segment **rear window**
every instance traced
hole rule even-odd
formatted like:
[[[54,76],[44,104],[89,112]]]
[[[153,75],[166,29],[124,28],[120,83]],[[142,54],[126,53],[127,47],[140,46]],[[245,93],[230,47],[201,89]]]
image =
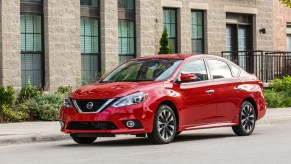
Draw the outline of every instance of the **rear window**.
[[[231,70],[232,68],[233,75],[234,77],[238,77],[240,73],[240,69],[236,66],[232,64],[230,64]]]
[[[221,61],[217,60],[209,59],[211,60],[207,60],[209,68],[212,78],[213,79],[214,79],[231,78],[232,76],[231,70],[230,69],[226,62]]]

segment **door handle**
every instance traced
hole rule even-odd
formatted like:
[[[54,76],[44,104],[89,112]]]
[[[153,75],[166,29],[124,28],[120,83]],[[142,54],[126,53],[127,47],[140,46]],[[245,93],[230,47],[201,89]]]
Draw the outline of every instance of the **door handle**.
[[[233,88],[235,89],[233,90],[239,91],[242,89],[238,86]]]
[[[215,92],[214,90],[209,90],[205,91],[207,94],[211,94]]]

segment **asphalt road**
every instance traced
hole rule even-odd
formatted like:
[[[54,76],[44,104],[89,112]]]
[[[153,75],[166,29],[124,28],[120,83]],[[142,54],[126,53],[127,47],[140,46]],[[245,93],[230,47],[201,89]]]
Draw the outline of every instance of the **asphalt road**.
[[[104,164],[111,163],[138,164],[142,163],[173,164],[180,164],[185,163],[190,164],[199,163],[197,164],[208,163],[241,163],[246,164],[250,163],[279,164],[291,164],[291,119],[290,122],[281,123],[269,125],[258,125],[253,135],[246,137],[239,137],[235,136],[230,128],[223,128],[194,131],[183,133],[172,143],[167,145],[152,145],[144,138],[136,138],[132,136],[120,136],[116,138],[101,138],[91,145],[76,145],[73,141],[69,140],[54,142],[47,142],[15,145],[3,146],[0,147],[0,164],[45,164],[66,163],[70,164],[75,163],[87,163]]]

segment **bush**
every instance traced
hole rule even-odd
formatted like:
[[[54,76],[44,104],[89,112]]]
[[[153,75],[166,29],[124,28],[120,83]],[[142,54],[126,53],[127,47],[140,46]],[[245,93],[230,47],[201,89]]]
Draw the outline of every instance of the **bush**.
[[[23,103],[28,100],[33,98],[38,97],[42,95],[42,92],[39,87],[35,86],[34,88],[31,84],[29,80],[28,82],[28,86],[27,87],[23,87],[20,92],[17,99],[17,103],[19,104]]]
[[[28,102],[30,113],[33,119],[38,120],[51,121],[58,120],[59,118],[59,109],[62,103],[63,103],[64,95],[65,94],[55,93],[47,93],[49,94],[44,94],[40,96],[33,98]]]
[[[15,95],[14,97],[15,92],[12,86],[7,86],[6,90],[4,87],[0,87],[0,112],[3,105],[12,105],[14,100],[15,100]]]
[[[289,91],[287,92],[291,93],[291,76],[287,76],[285,77],[281,78],[283,79],[276,79],[272,81],[271,80],[270,87],[275,91],[280,92],[284,92]]]
[[[57,89],[57,93],[66,94],[67,94],[72,92],[72,87],[70,86],[61,86]]]
[[[283,107],[291,107],[291,76],[287,76],[280,79],[276,79],[272,81],[271,80],[270,87],[272,89],[266,89],[264,93],[266,102],[268,107],[272,108]]]
[[[14,122],[25,121],[29,119],[29,114],[23,111],[14,110],[8,105],[3,105],[2,108],[2,113],[1,111],[2,119],[6,122]]]

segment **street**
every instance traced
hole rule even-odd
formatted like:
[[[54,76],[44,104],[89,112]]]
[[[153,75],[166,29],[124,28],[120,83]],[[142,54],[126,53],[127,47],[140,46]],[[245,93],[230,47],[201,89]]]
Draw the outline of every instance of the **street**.
[[[132,136],[121,136],[114,138],[98,138],[94,144],[90,145],[77,145],[71,140],[25,144],[2,146],[0,148],[0,164],[10,164],[19,163],[23,164],[56,163],[96,163],[100,164],[111,163],[124,163],[128,164],[145,163],[156,163],[160,164],[181,163],[234,163],[277,163],[275,164],[291,163],[291,120],[283,123],[267,124],[262,125],[258,124],[253,134],[248,137],[239,137],[235,136],[230,128],[222,128],[185,132],[178,136],[173,143],[166,145],[152,145],[144,138],[136,138]]]

